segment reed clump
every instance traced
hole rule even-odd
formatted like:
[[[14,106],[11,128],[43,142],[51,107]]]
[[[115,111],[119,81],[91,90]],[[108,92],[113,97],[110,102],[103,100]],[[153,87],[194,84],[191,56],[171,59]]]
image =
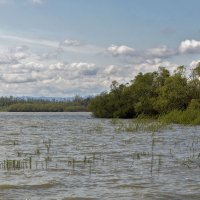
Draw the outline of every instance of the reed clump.
[[[31,170],[32,166],[32,161],[31,156],[30,158],[21,160],[14,160],[16,159],[10,160],[8,159],[3,161],[3,162],[0,163],[0,169],[9,170],[17,170],[30,168]]]
[[[158,132],[165,128],[166,128],[167,124],[164,122],[152,119],[148,119],[144,118],[145,119],[139,118],[138,119],[128,120],[129,121],[121,120],[116,120],[115,118],[114,123],[112,120],[111,123],[116,126],[116,131],[136,132],[141,132],[139,131],[148,132]]]
[[[188,108],[188,109],[181,111],[183,110],[176,110],[172,111],[169,113],[158,118],[160,122],[169,123],[179,124],[190,125],[200,125],[200,110],[196,110]]]

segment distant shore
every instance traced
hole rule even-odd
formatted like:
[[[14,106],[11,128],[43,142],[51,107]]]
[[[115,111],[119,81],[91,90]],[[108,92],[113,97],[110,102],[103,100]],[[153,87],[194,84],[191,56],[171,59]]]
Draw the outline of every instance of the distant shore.
[[[0,112],[87,112],[88,110],[88,103],[90,99],[91,98],[83,98],[75,95],[74,99],[70,100],[62,101],[49,100],[39,99],[31,99],[33,98],[24,99],[12,97],[0,97]]]

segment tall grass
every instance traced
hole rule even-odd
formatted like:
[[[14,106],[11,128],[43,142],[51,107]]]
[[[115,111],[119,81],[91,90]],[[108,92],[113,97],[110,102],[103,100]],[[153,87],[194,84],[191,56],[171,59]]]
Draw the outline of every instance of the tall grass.
[[[160,117],[159,116],[159,120],[162,122],[169,123],[179,124],[192,125],[200,125],[200,110],[188,109],[187,109],[183,111],[181,110],[176,110],[172,111],[169,113]]]
[[[111,122],[116,128],[115,130],[118,131],[135,132],[143,131],[152,132],[158,132],[166,127],[167,124],[163,122],[155,120],[156,119],[148,118],[140,118],[142,117],[126,121],[118,119],[112,119]]]

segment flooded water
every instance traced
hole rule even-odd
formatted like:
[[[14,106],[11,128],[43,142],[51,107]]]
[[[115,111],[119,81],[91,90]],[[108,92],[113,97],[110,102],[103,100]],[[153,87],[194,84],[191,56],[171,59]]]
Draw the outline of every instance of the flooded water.
[[[144,131],[128,132],[116,129],[116,125],[109,119],[98,119],[92,118],[90,113],[0,113],[0,200],[7,200],[86,200],[97,199],[102,200],[109,199],[132,200],[161,200],[176,199],[185,200],[200,199],[200,126],[193,127],[175,126],[169,127],[159,132]],[[127,120],[122,120],[124,124]]]

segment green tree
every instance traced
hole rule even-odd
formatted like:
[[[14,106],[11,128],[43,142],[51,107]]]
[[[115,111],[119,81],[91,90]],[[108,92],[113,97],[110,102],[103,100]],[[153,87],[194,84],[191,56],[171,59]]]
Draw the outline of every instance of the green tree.
[[[200,61],[193,70],[192,68],[191,78],[188,84],[189,90],[189,94],[191,99],[200,99]]]
[[[166,79],[163,86],[158,89],[158,97],[154,104],[154,107],[160,114],[170,112],[171,110],[178,109],[185,109],[187,106],[190,100],[188,97],[188,90],[187,79],[183,74],[178,72],[179,70],[179,68],[178,68],[174,75],[170,76],[167,78]]]
[[[157,96],[156,89],[157,85],[156,81],[158,74],[157,72],[152,72],[154,73],[148,73],[144,74],[140,73],[136,76],[132,83],[131,87],[131,91],[134,96],[135,101],[133,102],[135,110],[135,112],[138,114],[136,115],[143,114],[154,115],[156,114],[156,110],[153,108],[152,104],[154,100]]]

